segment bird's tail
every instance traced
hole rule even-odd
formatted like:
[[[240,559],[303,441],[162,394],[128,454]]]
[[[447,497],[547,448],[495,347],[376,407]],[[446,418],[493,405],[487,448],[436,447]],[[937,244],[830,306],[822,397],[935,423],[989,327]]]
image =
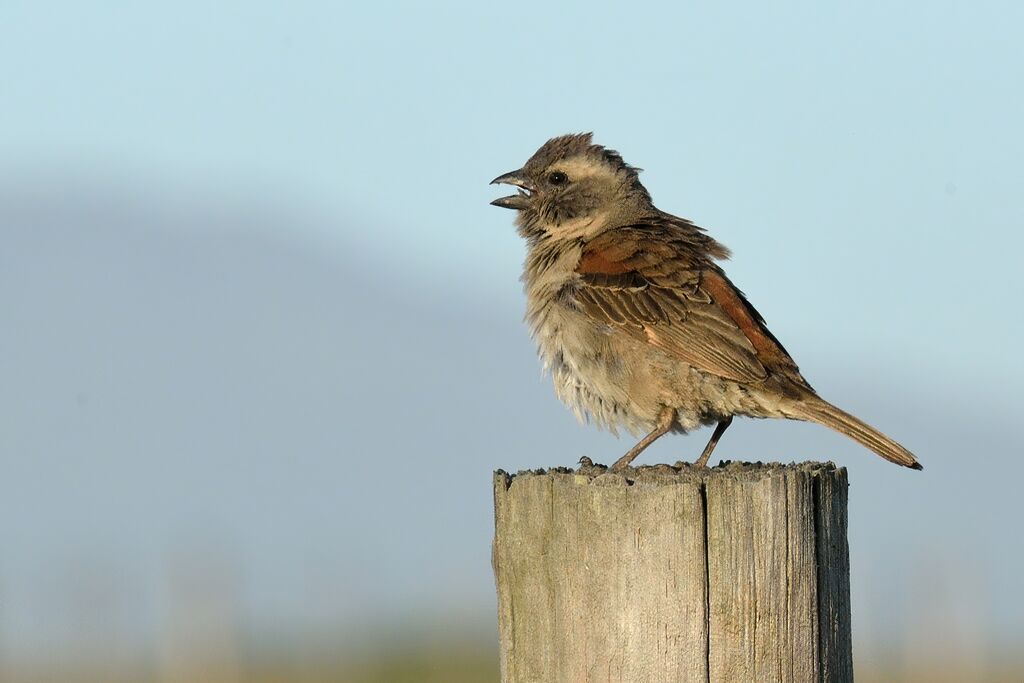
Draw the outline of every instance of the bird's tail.
[[[912,453],[899,444],[857,418],[816,396],[805,398],[791,406],[791,411],[796,418],[821,424],[847,436],[889,461],[912,469],[919,470],[924,469]]]

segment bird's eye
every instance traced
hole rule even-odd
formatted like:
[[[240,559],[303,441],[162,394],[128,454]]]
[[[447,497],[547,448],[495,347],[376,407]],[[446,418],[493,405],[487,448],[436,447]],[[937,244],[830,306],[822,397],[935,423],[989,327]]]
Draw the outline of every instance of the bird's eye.
[[[549,174],[548,179],[549,183],[553,185],[562,185],[568,182],[568,178],[566,174],[560,171],[555,171]]]

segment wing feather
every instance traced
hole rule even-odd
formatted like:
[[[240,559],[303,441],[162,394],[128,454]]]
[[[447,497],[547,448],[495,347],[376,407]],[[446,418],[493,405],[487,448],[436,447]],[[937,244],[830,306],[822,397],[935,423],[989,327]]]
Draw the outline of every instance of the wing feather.
[[[760,316],[711,259],[728,252],[690,223],[666,215],[661,219],[603,233],[586,244],[577,270],[581,279],[575,287],[575,299],[580,309],[600,323],[617,328],[705,372],[746,383],[759,383],[776,371],[803,381],[794,362],[766,327]]]

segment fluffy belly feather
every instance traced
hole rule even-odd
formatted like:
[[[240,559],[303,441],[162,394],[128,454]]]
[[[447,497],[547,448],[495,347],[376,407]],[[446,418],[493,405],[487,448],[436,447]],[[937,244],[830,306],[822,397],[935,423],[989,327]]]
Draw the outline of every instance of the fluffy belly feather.
[[[706,424],[712,424],[730,415],[740,414],[758,417],[780,416],[778,406],[768,404],[758,392],[752,392],[729,380],[705,373],[625,334],[615,334],[605,326],[595,323],[569,305],[552,302],[528,317],[545,369],[551,373],[557,396],[583,421],[591,421],[615,433],[621,427],[635,435],[645,433],[654,428],[659,414],[665,405],[675,408],[677,413],[674,431],[685,432]]]

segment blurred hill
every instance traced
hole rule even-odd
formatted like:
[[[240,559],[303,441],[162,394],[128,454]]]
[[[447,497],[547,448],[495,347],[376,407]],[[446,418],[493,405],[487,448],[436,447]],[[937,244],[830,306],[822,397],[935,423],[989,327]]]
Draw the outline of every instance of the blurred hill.
[[[281,207],[122,194],[110,187],[5,186],[0,193],[0,410],[5,417],[0,437],[0,533],[6,542],[0,558],[0,652],[12,668],[45,660],[72,667],[91,660],[159,670],[214,642],[236,678],[265,652],[282,654],[267,667],[344,645],[358,652],[401,653],[415,631],[469,654],[468,671],[490,671],[492,624],[490,470],[573,464],[583,453],[608,462],[627,444],[576,423],[551,395],[511,297],[491,296],[484,285],[424,270],[409,274],[376,253],[361,252],[338,219],[338,241],[316,240],[305,222],[336,219],[296,215]],[[1024,562],[1017,538],[1014,476],[1021,473],[1022,441],[996,379],[980,378],[976,385],[944,386],[941,372],[923,374],[895,359],[831,357],[827,349],[793,353],[821,393],[897,437],[923,457],[922,475],[897,470],[823,429],[807,425],[742,421],[715,453],[730,459],[833,459],[851,468],[851,532],[857,665],[912,671],[940,656],[960,663],[944,668],[982,676],[1024,640],[1019,578]],[[705,437],[662,439],[645,461],[695,456]],[[430,647],[411,658],[435,660]]]

